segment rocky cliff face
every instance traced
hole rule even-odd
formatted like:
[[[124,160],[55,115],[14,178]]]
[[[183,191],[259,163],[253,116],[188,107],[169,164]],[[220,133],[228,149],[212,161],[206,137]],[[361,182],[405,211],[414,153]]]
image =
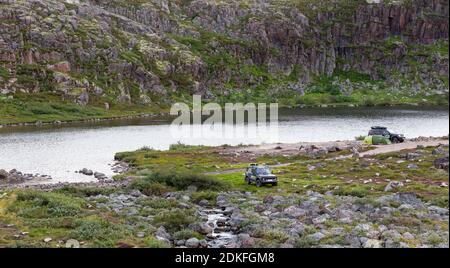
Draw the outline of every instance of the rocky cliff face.
[[[83,105],[104,101],[110,103],[137,103],[148,105],[155,103],[168,103],[178,98],[197,92],[210,99],[247,94],[275,99],[284,92],[299,94],[324,90],[320,81],[326,79],[345,96],[358,89],[418,92],[429,94],[448,94],[448,0],[382,1],[378,4],[359,0],[326,0],[322,1],[302,0],[261,0],[257,1],[205,0],[91,0],[0,0],[0,94],[52,92]]]

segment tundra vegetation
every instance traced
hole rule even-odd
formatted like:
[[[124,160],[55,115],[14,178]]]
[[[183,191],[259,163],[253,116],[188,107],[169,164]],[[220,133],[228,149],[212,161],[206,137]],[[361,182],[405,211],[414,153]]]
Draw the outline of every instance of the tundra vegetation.
[[[212,246],[235,247],[448,247],[448,146],[424,147],[358,158],[351,157],[351,147],[307,148],[287,156],[272,150],[270,154],[254,154],[242,147],[225,146],[217,147],[189,146],[178,144],[166,152],[146,148],[133,152],[118,153],[115,158],[129,163],[132,167],[127,173],[116,176],[115,181],[108,186],[63,186],[48,190],[3,188],[0,193],[0,245],[6,247],[65,247],[66,240],[75,239],[81,243],[81,247],[207,247]],[[273,171],[279,178],[278,186],[258,187],[244,183],[243,168],[253,161],[273,165]],[[231,240],[218,240],[211,233],[232,232]],[[208,217],[212,210],[221,215],[212,225]]]

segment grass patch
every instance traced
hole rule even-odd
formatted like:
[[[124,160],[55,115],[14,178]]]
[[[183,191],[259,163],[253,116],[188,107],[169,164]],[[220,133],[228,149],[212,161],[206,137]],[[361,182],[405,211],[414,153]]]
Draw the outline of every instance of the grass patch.
[[[91,241],[91,246],[96,247],[114,247],[117,241],[124,238],[128,237],[132,235],[132,231],[127,227],[119,224],[115,224],[105,220],[101,219],[95,219],[97,220],[86,221],[82,221],[77,229],[76,229],[71,233],[72,237],[81,240],[86,240]]]
[[[81,214],[86,204],[83,199],[70,197],[61,194],[49,192],[33,191],[20,191],[17,195],[17,201],[9,208],[10,212],[16,213],[19,217],[28,218],[47,218],[60,217],[75,216]]]
[[[193,202],[197,203],[201,201],[202,200],[206,200],[210,202],[215,202],[217,196],[217,192],[213,191],[198,191],[200,192],[196,192],[192,193],[191,197]]]
[[[131,186],[132,188],[141,190],[145,191],[149,188],[155,187],[154,184],[159,185],[157,184],[164,185],[174,188],[178,190],[186,190],[190,186],[194,186],[201,190],[220,190],[225,189],[225,184],[211,177],[199,174],[191,173],[179,173],[171,171],[158,171],[149,175],[145,178],[139,179],[132,183]]]
[[[192,223],[196,220],[193,215],[192,211],[183,209],[174,209],[165,213],[160,213],[154,217],[153,222],[156,225],[163,226],[169,231],[173,233],[185,229],[188,225]]]
[[[196,238],[200,240],[203,239],[203,236],[197,232],[194,231],[190,229],[183,229],[173,234],[173,238],[176,240],[186,240],[192,238]]]
[[[139,190],[144,194],[149,196],[153,195],[160,196],[164,195],[166,193],[170,192],[174,189],[166,185],[155,181],[149,178],[141,178],[133,181],[129,186],[130,189],[135,189]]]

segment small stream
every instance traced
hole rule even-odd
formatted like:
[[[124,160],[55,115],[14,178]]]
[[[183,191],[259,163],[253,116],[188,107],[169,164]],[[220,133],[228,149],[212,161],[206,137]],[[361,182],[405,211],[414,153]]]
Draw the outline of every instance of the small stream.
[[[235,242],[237,237],[231,230],[230,226],[228,225],[229,217],[225,216],[222,210],[216,209],[218,210],[209,210],[205,211],[207,214],[207,224],[213,228],[213,232],[208,235],[208,248],[223,248]]]

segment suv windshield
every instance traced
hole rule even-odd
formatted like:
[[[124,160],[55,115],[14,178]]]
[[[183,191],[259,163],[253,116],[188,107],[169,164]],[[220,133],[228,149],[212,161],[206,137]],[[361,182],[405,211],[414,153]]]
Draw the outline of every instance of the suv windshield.
[[[267,168],[259,167],[261,168],[256,168],[256,173],[260,175],[268,175],[270,174],[270,170]]]

